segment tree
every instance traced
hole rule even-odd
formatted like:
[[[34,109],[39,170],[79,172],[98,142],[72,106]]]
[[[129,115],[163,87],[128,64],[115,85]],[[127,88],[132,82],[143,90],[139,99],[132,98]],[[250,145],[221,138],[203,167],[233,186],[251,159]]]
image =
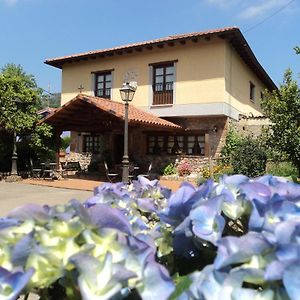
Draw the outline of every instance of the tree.
[[[40,118],[37,113],[41,98],[42,90],[38,88],[33,75],[27,74],[20,65],[8,64],[1,69],[0,76],[0,129],[4,130],[7,134],[11,135],[15,133],[21,138],[26,136],[30,136],[30,147],[35,148],[44,149],[48,148],[43,144],[43,139],[52,135],[51,127],[48,125],[39,123]]]
[[[47,92],[43,94],[41,98],[41,105],[40,107],[41,109],[47,107],[56,108],[60,106],[61,96],[61,94],[59,93],[52,93],[50,94]]]
[[[264,174],[266,169],[266,164],[267,158],[266,154],[264,150],[260,145],[258,141],[249,136],[242,138],[239,142],[235,148],[234,152],[232,154],[232,165],[235,173],[245,175],[251,177],[255,177]]]
[[[285,154],[297,168],[300,177],[300,89],[296,81],[292,77],[292,70],[286,70],[284,77],[283,84],[280,85],[279,89],[272,92],[265,92],[262,102],[262,108],[265,115],[269,118],[272,123],[268,131],[270,146]]]
[[[237,146],[241,143],[242,139],[242,138],[238,133],[236,129],[233,124],[230,124],[228,132],[226,136],[226,138],[224,146],[221,151],[222,162],[227,164],[231,162],[232,156],[236,150]]]

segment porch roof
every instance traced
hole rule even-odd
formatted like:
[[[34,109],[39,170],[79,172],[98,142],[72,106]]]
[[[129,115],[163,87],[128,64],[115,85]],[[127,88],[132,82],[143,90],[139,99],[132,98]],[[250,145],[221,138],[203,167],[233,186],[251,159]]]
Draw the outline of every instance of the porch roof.
[[[78,94],[77,96],[47,116],[41,121],[51,125],[61,130],[80,131],[92,132],[107,131],[118,128],[124,123],[124,105],[123,103],[97,97],[94,97],[83,94]],[[128,120],[130,126],[137,125],[141,125],[148,128],[175,129],[182,129],[182,127],[178,125],[146,112],[131,104],[129,105]]]

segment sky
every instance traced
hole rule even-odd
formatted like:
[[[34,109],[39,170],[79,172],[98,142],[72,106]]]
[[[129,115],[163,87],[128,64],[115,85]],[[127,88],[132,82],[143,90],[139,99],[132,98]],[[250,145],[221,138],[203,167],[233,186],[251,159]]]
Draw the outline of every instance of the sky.
[[[235,26],[239,27],[262,66],[277,85],[282,82],[284,71],[290,67],[294,73],[294,77],[299,83],[300,63],[300,55],[296,55],[293,48],[300,44],[300,0],[294,0],[126,0],[0,0],[0,26],[1,30],[0,49],[0,68],[9,63],[20,64],[26,72],[34,75],[37,82],[40,87],[51,92],[61,92],[61,70],[44,64],[46,59],[88,51],[107,48],[164,37],[171,35]]]

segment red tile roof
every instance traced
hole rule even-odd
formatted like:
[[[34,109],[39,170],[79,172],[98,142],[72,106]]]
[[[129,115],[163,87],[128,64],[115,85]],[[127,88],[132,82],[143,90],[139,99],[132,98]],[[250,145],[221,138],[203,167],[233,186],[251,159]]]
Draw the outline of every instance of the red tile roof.
[[[91,51],[65,56],[49,59],[46,60],[45,63],[56,67],[61,68],[63,63],[71,60],[91,57],[97,55],[104,54],[127,49],[148,46],[168,42],[173,42],[179,40],[204,36],[206,35],[229,32],[233,30],[239,30],[238,27],[230,27],[226,28],[218,29],[214,30],[210,30],[202,32],[196,32],[184,34],[172,35],[167,37],[136,43],[104,49]]]
[[[94,97],[83,94],[78,94],[77,96],[68,102],[51,114],[46,117],[42,121],[50,124],[55,125],[57,119],[62,120],[68,118],[68,116],[64,114],[70,107],[74,107],[78,104],[83,101],[88,103],[97,108],[101,111],[105,112],[119,119],[124,120],[124,104],[120,102],[110,100],[97,97]],[[183,127],[158,117],[150,113],[148,113],[130,104],[129,109],[128,116],[129,124],[138,124],[149,125],[149,127],[156,127],[180,129]]]
[[[166,45],[173,45],[177,42],[183,42],[187,40],[197,41],[202,38],[209,40],[211,36],[216,36],[222,39],[225,39],[230,42],[245,62],[257,75],[265,84],[270,90],[278,88],[260,64],[251,49],[238,27],[228,27],[220,29],[189,33],[185,34],[173,35],[163,38],[137,43],[105,49],[90,51],[82,53],[59,57],[45,60],[45,63],[58,68],[62,68],[63,64],[69,62],[75,62],[83,60],[93,59],[101,57],[112,56],[116,54],[130,53],[134,50],[151,49],[155,46]]]

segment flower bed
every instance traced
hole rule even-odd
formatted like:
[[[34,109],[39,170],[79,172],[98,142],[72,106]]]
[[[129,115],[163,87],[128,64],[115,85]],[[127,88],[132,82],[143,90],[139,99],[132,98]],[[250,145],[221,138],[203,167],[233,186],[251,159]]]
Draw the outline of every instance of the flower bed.
[[[65,205],[53,206],[40,206],[29,204],[14,210],[7,217],[0,219],[0,299],[16,299],[21,294],[32,292],[39,294],[42,299],[188,299],[299,299],[300,291],[300,208],[300,185],[268,175],[254,179],[241,175],[223,176],[218,184],[209,180],[197,188],[188,183],[183,183],[175,193],[160,186],[158,180],[150,181],[142,177],[129,186],[120,183],[103,185],[95,189],[94,195],[84,203],[74,200]]]

